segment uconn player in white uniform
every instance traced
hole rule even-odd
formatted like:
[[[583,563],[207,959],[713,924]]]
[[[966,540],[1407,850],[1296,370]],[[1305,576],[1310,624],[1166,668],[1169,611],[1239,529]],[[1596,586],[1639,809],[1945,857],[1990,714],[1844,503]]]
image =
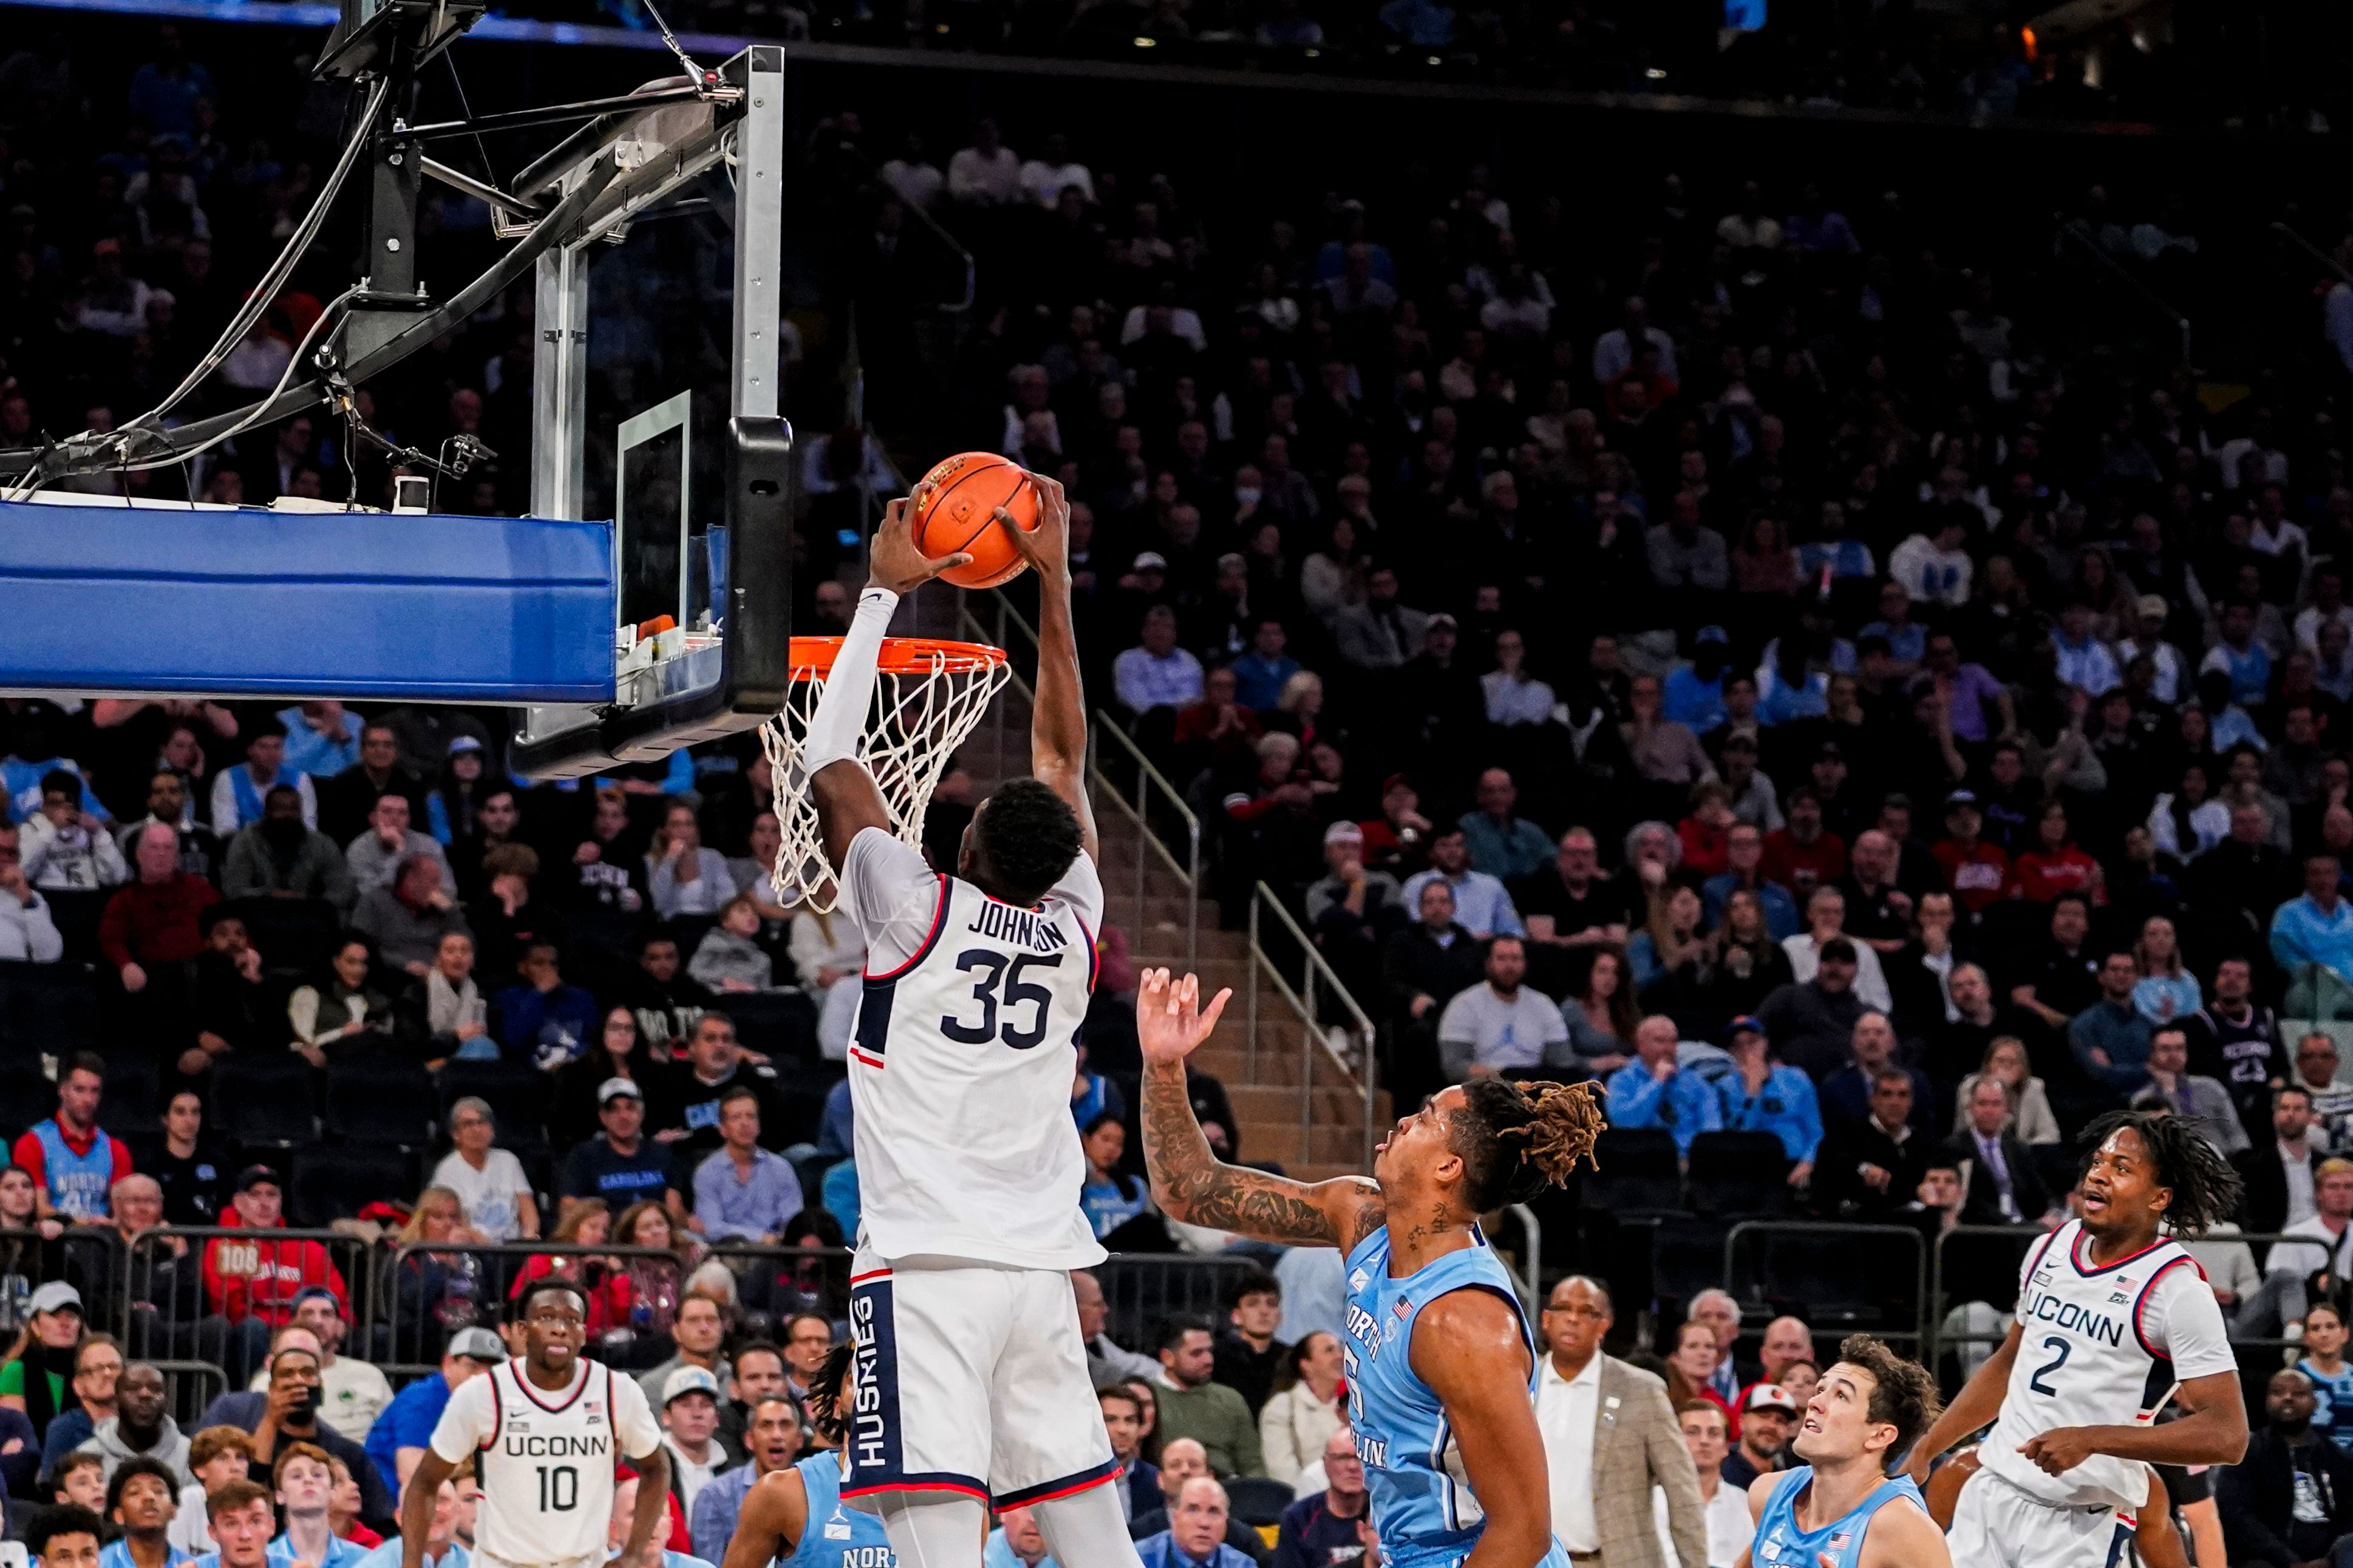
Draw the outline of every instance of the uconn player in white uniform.
[[[980,1562],[986,1504],[1031,1506],[1057,1562],[1092,1568],[1137,1563],[1111,1481],[1117,1470],[1091,1388],[1068,1271],[1105,1257],[1078,1204],[1085,1166],[1068,1104],[1076,1033],[1090,1000],[1103,897],[1092,860],[1096,841],[1084,787],[1086,727],[1071,618],[1066,502],[1057,483],[1032,476],[1040,523],[1026,534],[998,517],[1038,577],[1041,605],[1030,779],[1008,780],[977,808],[950,876],[894,837],[882,800],[856,748],[871,705],[879,646],[899,596],[965,557],[924,560],[910,537],[914,496],[892,502],[873,540],[870,580],[805,738],[804,759],[828,857],[839,872],[840,904],[869,948],[864,987],[849,1055],[861,1206],[849,1311],[858,1388],[842,1458],[841,1497],[881,1517],[899,1562],[910,1568],[972,1568]]]
[[[2191,1466],[2237,1464],[2247,1444],[2248,1426],[2238,1373],[2219,1306],[2197,1263],[2167,1233],[2196,1237],[2235,1207],[2239,1182],[2210,1144],[2179,1119],[2118,1111],[2094,1121],[2084,1137],[2093,1152],[2081,1184],[2081,1215],[2039,1240],[2024,1261],[2016,1324],[1913,1453],[1908,1472],[1918,1482],[1936,1456],[1990,1420],[1995,1426],[1979,1448],[1980,1470],[1963,1485],[1949,1533],[1954,1561],[1976,1568],[2105,1568],[2119,1562],[2147,1492],[2147,1464]],[[2171,1397],[2189,1414],[2161,1426],[2153,1419]]]
[[[419,1568],[439,1487],[469,1455],[474,1456],[480,1489],[474,1561],[484,1568],[605,1568],[617,1460],[626,1458],[643,1478],[630,1532],[616,1568],[659,1568],[661,1543],[654,1532],[665,1517],[669,1466],[659,1426],[636,1380],[581,1357],[586,1304],[576,1285],[555,1278],[534,1285],[521,1305],[527,1352],[465,1383],[452,1394],[401,1500],[402,1568]]]

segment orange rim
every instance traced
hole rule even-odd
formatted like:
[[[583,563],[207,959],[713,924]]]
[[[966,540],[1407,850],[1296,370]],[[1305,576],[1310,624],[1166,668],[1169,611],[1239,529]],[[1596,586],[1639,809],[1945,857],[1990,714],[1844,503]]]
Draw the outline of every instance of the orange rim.
[[[967,674],[982,673],[1007,664],[1006,651],[990,646],[943,639],[885,637],[880,647],[877,664],[879,672],[897,674],[932,673]],[[828,675],[844,640],[839,637],[793,637],[789,647],[793,679],[802,679]]]

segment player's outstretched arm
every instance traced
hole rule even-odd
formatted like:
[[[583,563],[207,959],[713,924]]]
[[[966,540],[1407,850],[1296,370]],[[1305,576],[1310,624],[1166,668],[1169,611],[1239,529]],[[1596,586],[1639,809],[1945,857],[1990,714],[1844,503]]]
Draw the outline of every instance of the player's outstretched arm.
[[[1076,811],[1082,828],[1084,852],[1092,858],[1097,857],[1097,834],[1087,789],[1087,720],[1072,621],[1068,552],[1069,504],[1060,481],[1032,473],[1028,480],[1037,500],[1039,525],[1025,532],[1003,508],[996,511],[997,521],[1038,578],[1039,599],[1038,668],[1033,707],[1032,775],[1053,789]]]
[[[807,1526],[807,1493],[804,1479],[795,1468],[764,1477],[745,1497],[733,1534],[727,1546],[722,1568],[765,1568],[773,1561],[792,1556]]]
[[[1926,1486],[1932,1461],[1964,1437],[1992,1422],[1998,1416],[2021,1339],[2021,1328],[2014,1324],[1995,1352],[1983,1363],[1926,1435],[1915,1443],[1905,1468],[1915,1485]]]
[[[1198,983],[1192,973],[1175,981],[1166,968],[1145,971],[1138,986],[1138,1031],[1144,1062],[1141,1126],[1154,1197],[1169,1218],[1276,1243],[1334,1246],[1347,1252],[1386,1220],[1378,1186],[1364,1177],[1345,1177],[1310,1184],[1222,1163],[1215,1156],[1192,1110],[1184,1062],[1214,1029],[1231,992],[1222,990],[1204,1012],[1198,1005]]]
[[[1546,1449],[1526,1390],[1527,1352],[1517,1313],[1500,1298],[1483,1289],[1451,1290],[1424,1309],[1416,1324],[1409,1358],[1412,1370],[1438,1395],[1458,1446],[1470,1486],[1484,1511],[1484,1530],[1461,1568],[1533,1568],[1546,1558],[1553,1545]]]
[[[631,1457],[629,1462],[638,1473],[639,1486],[629,1531],[615,1568],[660,1568],[670,1475],[669,1453],[658,1444],[647,1455]]]
[[[921,483],[910,496],[891,500],[871,541],[869,580],[804,738],[802,756],[826,853],[837,870],[844,865],[849,843],[867,826],[891,828],[890,816],[874,780],[859,755],[860,742],[872,700],[881,644],[900,596],[942,572],[970,562],[970,555],[959,552],[935,560],[924,557],[913,540],[912,515],[926,492]]]
[[[398,1508],[402,1568],[421,1568],[440,1487],[457,1468],[456,1465],[441,1458],[429,1446],[425,1448],[402,1493]]]

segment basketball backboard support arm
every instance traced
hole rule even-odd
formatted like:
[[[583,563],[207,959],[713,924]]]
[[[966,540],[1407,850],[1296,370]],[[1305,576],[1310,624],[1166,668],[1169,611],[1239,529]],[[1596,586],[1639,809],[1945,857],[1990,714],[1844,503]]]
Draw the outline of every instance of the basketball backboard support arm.
[[[714,516],[726,541],[725,603],[712,605],[721,636],[716,680],[684,692],[607,706],[543,706],[526,709],[512,758],[515,771],[535,777],[577,776],[663,755],[681,746],[755,727],[780,709],[789,683],[789,521],[792,435],[779,410],[784,142],[784,55],[776,46],[753,46],[727,61],[719,74],[740,93],[731,142],[735,195],[732,358],[728,394],[724,493]],[[535,426],[532,511],[542,518],[577,518],[584,503],[588,383],[588,248],[605,230],[595,229],[542,252],[536,263]],[[660,155],[679,156],[681,185],[691,159],[675,147]],[[626,132],[613,146],[629,146]]]

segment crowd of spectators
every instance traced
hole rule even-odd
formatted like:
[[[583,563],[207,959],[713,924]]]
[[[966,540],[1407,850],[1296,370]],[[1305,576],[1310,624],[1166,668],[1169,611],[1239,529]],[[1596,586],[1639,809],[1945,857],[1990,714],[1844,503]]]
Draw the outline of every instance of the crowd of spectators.
[[[1261,225],[1054,136],[1023,158],[985,122],[942,168],[917,142],[877,147],[876,243],[922,206],[979,252],[984,299],[934,383],[881,399],[1065,481],[1089,684],[1208,823],[1211,889],[1232,919],[1264,881],[1375,1020],[1382,1079],[1397,1104],[1475,1073],[1600,1079],[1618,1150],[1665,1150],[1670,1190],[1732,1150],[1757,1211],[1918,1226],[2051,1223],[2066,1212],[2074,1131],[2124,1104],[2189,1118],[2242,1171],[2244,1234],[2200,1245],[2240,1334],[2302,1338],[2271,1414],[2283,1452],[2300,1449],[2297,1393],[2345,1388],[2341,1289],[2353,1224],[2353,1099],[2337,1044],[2353,1016],[2353,773],[2343,747],[2353,689],[2353,490],[2336,432],[2353,347],[2353,285],[2327,296],[2254,386],[2217,387],[2086,341],[1997,239],[1888,195],[1658,180],[1608,247],[1578,233],[1561,188],[1504,189],[1476,168],[1418,205],[1377,211],[1346,194]],[[712,746],[570,789],[506,777],[503,718],[454,708],[0,700],[0,1310],[21,1341],[0,1368],[0,1402],[38,1441],[0,1456],[12,1497],[109,1501],[48,1436],[162,1458],[181,1488],[311,1445],[357,1489],[348,1519],[381,1524],[431,1403],[494,1354],[500,1300],[554,1269],[590,1285],[596,1351],[645,1377],[675,1441],[681,1522],[760,1453],[758,1396],[802,1390],[843,1305],[837,1259],[732,1247],[839,1243],[857,1215],[839,1062],[862,955],[840,922],[774,898],[767,765],[753,748]],[[66,51],[28,43],[0,77],[61,117],[14,138],[3,441],[100,422],[172,383],[237,298],[228,278],[306,198],[311,165],[221,140],[210,74],[164,26],[126,104],[88,112]],[[1353,1530],[1323,1261],[1286,1255],[1272,1281],[1135,1348],[1088,1330],[1133,1513],[1198,1563],[1277,1486],[1299,1495],[1298,1531]],[[1662,1292],[1636,1313],[1702,1479],[1774,1462],[1772,1430],[1816,1349],[1748,1376],[1738,1302]],[[527,449],[528,321],[496,310],[375,391],[377,420],[417,443],[475,428]],[[1113,963],[1073,1095],[1096,1229],[1119,1247],[1225,1246],[1156,1216],[1139,1184]],[[384,475],[307,416],[240,440],[190,477],[214,500],[379,493]],[[154,1359],[217,1362],[237,1418],[167,1429],[141,1402]],[[2147,276],[2199,264],[2165,226],[2124,222],[2094,191],[2081,205],[2096,243]],[[2004,1253],[1954,1249],[1958,1321],[1995,1332],[2016,1284]],[[297,289],[232,361],[229,390],[267,387],[317,302]],[[1241,1130],[1207,1074],[1196,1107],[1229,1155]],[[933,852],[950,847],[969,780],[943,788]],[[1035,1564],[1035,1531],[1012,1519],[993,1551]],[[2249,1470],[2245,1521],[2272,1508],[2278,1479]],[[487,244],[442,202],[437,243]],[[495,475],[456,504],[519,510]],[[902,299],[864,298],[879,342]],[[395,1396],[375,1363],[427,1371]]]

